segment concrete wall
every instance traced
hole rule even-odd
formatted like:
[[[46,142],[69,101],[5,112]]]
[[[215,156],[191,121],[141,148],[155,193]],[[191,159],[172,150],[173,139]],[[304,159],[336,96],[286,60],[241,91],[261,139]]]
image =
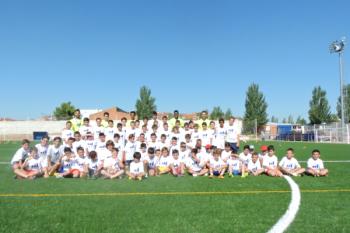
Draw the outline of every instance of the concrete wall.
[[[65,121],[0,121],[0,141],[15,140],[20,140],[26,138],[32,140],[34,131],[41,131],[48,132],[49,136],[54,136],[61,135],[62,130],[65,126]]]

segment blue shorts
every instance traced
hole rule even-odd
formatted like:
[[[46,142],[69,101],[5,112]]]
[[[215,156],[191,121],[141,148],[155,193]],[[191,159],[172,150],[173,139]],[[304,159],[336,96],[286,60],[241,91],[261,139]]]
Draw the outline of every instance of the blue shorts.
[[[236,176],[241,175],[241,172],[238,170],[233,170],[232,173],[232,175]]]
[[[219,171],[215,171],[214,170],[213,175],[218,176],[220,175],[220,172]]]

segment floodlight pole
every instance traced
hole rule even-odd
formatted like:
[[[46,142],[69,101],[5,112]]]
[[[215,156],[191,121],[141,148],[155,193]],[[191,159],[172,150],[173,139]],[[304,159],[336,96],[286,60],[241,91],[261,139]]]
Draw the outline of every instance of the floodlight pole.
[[[345,114],[344,109],[345,111],[344,102],[344,88],[343,71],[343,51],[340,51],[339,54],[339,65],[340,83],[340,92],[341,116],[341,128],[343,129],[345,126]]]

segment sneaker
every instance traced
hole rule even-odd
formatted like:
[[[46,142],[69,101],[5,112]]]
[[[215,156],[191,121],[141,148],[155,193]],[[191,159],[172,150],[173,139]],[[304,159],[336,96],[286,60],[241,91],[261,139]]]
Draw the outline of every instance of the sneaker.
[[[208,173],[205,173],[204,176],[208,176]]]
[[[138,177],[136,178],[140,181],[142,181],[142,177]]]
[[[225,176],[221,175],[217,177],[220,179],[224,179],[224,177]]]
[[[195,177],[199,176],[196,174],[191,175],[194,177]]]
[[[209,175],[209,178],[213,178],[214,176],[213,175]]]
[[[132,180],[132,177],[128,177],[129,180]]]

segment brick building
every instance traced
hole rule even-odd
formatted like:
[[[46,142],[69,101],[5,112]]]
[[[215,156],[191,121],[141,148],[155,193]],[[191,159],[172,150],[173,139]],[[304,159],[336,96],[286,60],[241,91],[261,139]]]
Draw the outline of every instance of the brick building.
[[[123,110],[117,107],[113,107],[111,108],[105,109],[99,112],[92,114],[89,116],[90,120],[97,120],[95,119],[99,117],[99,118],[103,119],[103,114],[106,112],[108,112],[111,120],[121,120],[121,118],[126,117],[127,119],[131,119],[130,118],[129,112]]]

